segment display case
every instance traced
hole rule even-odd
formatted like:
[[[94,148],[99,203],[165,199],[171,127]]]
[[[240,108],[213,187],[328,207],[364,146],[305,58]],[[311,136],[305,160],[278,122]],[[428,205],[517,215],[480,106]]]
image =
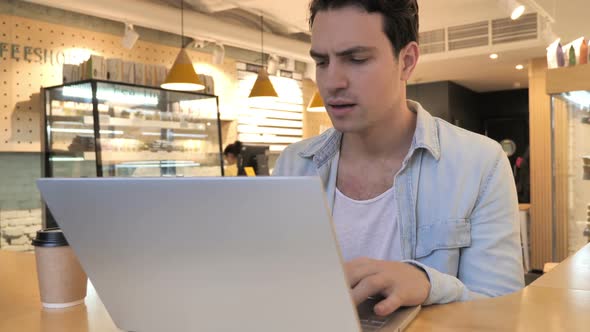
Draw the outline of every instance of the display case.
[[[580,65],[576,67],[549,70],[547,74],[547,90],[551,98],[551,114],[552,126],[551,130],[552,152],[552,188],[553,234],[562,233],[567,240],[567,254],[573,254],[590,241],[590,65]]]
[[[223,161],[221,147],[221,130],[217,97],[213,95],[165,90],[158,88],[97,80],[88,80],[43,89],[45,108],[44,163],[44,177],[144,177],[167,176],[176,177],[223,176]]]

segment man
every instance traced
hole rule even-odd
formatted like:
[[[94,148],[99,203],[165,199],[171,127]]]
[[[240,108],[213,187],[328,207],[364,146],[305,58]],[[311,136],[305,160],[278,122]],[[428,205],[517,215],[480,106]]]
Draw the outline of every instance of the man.
[[[317,83],[334,128],[317,137],[296,143],[284,150],[275,167],[274,175],[290,176],[319,175],[323,182],[345,263],[345,269],[354,301],[358,304],[370,296],[378,294],[385,296],[373,309],[378,315],[387,315],[403,305],[443,303],[504,295],[524,286],[518,222],[518,209],[515,188],[509,163],[499,144],[487,138],[453,126],[443,120],[433,117],[417,103],[406,99],[406,84],[418,61],[418,5],[415,0],[312,0],[310,22],[312,30],[311,55],[315,61]]]

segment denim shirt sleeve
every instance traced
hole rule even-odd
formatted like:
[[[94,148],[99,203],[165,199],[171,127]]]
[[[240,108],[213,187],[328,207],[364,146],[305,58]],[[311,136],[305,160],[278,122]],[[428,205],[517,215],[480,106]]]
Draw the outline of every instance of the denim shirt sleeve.
[[[288,147],[279,157],[276,162],[271,175],[274,176],[299,176],[308,175],[312,166],[310,161],[304,159],[298,156],[295,150]]]
[[[313,175],[316,171],[315,166],[310,158],[304,158],[300,155],[301,151],[305,149],[309,143],[309,140],[305,140],[290,145],[282,152],[276,162],[272,172],[272,176],[298,176]]]
[[[511,169],[508,160],[500,148],[498,150],[495,165],[488,173],[470,218],[471,222],[471,246],[461,249],[458,273],[457,277],[440,272],[435,269],[414,260],[406,260],[405,262],[418,266],[426,272],[430,280],[431,288],[429,296],[424,304],[439,304],[460,301],[466,301],[482,298],[493,297],[512,293],[524,287],[524,274],[522,263],[520,237],[518,202]]]
[[[284,161],[286,157],[284,157],[284,154],[280,154],[273,168],[271,176],[283,176],[285,172],[284,167],[285,169],[284,162]]]

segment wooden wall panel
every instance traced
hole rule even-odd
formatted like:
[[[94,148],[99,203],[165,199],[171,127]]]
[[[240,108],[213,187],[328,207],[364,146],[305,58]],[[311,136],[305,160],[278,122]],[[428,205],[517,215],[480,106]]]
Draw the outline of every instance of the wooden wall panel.
[[[569,214],[569,208],[568,203],[570,174],[569,165],[570,146],[569,127],[569,117],[567,103],[555,98],[554,103],[555,129],[554,133],[555,147],[554,155],[555,157],[555,193],[556,223],[555,227],[556,251],[556,261],[560,261],[564,259],[568,256]]]
[[[546,60],[544,58],[532,60],[529,66],[529,94],[530,152],[531,211],[531,219],[530,239],[531,247],[531,268],[536,269],[543,269],[544,263],[552,261],[552,217],[551,155],[551,136],[550,99],[546,92]]]
[[[531,61],[529,69],[530,125],[531,205],[531,266],[535,269],[542,269],[545,262],[559,262],[568,256],[568,244],[569,210],[568,202],[569,190],[569,152],[570,146],[568,109],[566,104],[559,100],[555,100],[555,129],[554,133],[555,147],[554,155],[555,161],[555,192],[552,188],[552,150],[551,133],[551,99],[547,92],[547,75],[546,60],[542,58]],[[552,199],[555,199],[555,225],[553,225],[553,207]]]
[[[304,111],[303,120],[303,137],[304,139],[319,135],[322,131],[328,128],[332,127],[331,120],[326,112],[310,112]],[[302,84],[304,106],[307,107],[313,95],[316,90],[316,84],[312,80],[308,79],[303,79]]]
[[[122,30],[119,36],[28,19],[22,17],[0,14],[0,47],[4,47],[0,57],[0,151],[21,152],[40,152],[41,116],[42,112],[39,93],[41,87],[57,85],[62,83],[62,63],[65,59],[59,54],[66,54],[65,61],[69,63],[79,63],[91,54],[101,55],[107,58],[118,58],[139,63],[164,65],[170,68],[179,50],[178,48],[139,40],[131,51],[121,47]],[[212,65],[210,54],[189,50],[189,55],[196,66],[197,72],[214,76],[216,94],[220,97],[220,107],[223,117],[225,112],[231,114],[236,105],[237,73],[235,60],[227,57],[222,65]],[[24,55],[24,46],[46,50],[40,62],[38,57],[33,55],[26,62]],[[18,50],[14,56],[11,53],[13,45],[18,45]],[[227,133],[227,137],[235,137],[231,133]]]

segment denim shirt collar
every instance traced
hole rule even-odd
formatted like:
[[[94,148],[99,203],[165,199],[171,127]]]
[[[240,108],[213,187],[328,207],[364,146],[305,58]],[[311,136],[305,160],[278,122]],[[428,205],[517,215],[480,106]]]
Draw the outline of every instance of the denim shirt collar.
[[[411,148],[408,155],[412,155],[417,149],[426,149],[438,162],[441,153],[437,126],[432,116],[417,102],[411,100],[407,100],[407,105],[411,111],[417,113],[417,118],[416,127]],[[312,158],[318,168],[334,157],[339,152],[342,133],[332,128],[331,128],[310,143],[307,148],[298,154],[304,158]]]

